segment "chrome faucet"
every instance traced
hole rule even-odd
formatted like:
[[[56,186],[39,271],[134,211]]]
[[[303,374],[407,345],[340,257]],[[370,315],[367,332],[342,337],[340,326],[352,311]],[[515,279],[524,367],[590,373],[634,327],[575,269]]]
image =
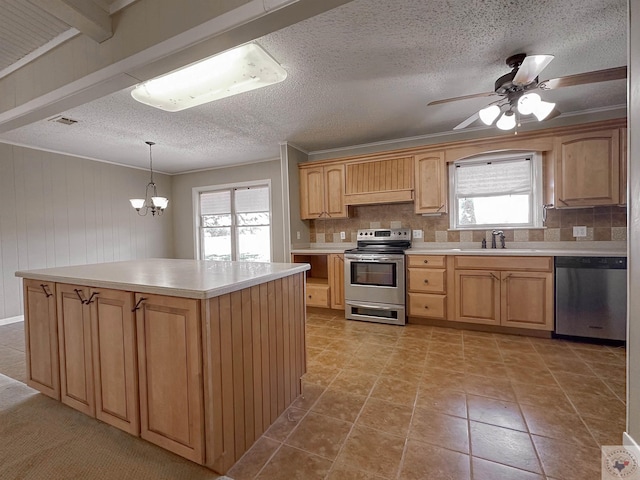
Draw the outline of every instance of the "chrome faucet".
[[[492,233],[492,243],[491,248],[493,249],[497,248],[496,243],[496,236],[500,236],[500,240],[501,248],[504,249],[505,247],[505,239],[504,232],[501,230],[493,230]]]

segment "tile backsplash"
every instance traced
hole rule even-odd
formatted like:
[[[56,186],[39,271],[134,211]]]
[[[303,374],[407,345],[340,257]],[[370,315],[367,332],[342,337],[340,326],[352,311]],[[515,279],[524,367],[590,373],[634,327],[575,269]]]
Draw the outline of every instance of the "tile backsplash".
[[[414,243],[425,242],[480,243],[483,238],[491,238],[490,230],[456,231],[449,230],[449,217],[446,213],[438,216],[422,216],[414,213],[413,203],[402,203],[353,207],[351,218],[344,219],[311,220],[311,243],[355,243],[357,230],[365,228],[406,228],[423,231],[423,239],[414,239]],[[627,241],[627,217],[626,208],[614,206],[576,209],[548,210],[545,228],[537,229],[503,229],[506,242],[611,241]],[[575,238],[573,234],[573,226],[586,226],[588,236]],[[343,230],[346,234],[345,239],[341,241],[340,234]]]

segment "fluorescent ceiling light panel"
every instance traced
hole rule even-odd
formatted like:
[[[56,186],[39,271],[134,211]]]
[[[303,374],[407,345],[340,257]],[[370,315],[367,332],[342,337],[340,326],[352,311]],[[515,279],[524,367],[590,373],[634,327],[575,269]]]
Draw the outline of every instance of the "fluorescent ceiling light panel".
[[[133,99],[150,106],[171,112],[175,112],[234,95],[281,82],[287,77],[287,73],[268,53],[255,43],[249,43],[224,52],[175,71],[139,84],[131,93]]]

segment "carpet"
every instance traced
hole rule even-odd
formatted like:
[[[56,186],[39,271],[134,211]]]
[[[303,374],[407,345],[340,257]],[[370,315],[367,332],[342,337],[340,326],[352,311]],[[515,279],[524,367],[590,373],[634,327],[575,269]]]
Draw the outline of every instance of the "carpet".
[[[153,445],[76,411],[34,390],[22,383],[0,374],[0,480],[66,480],[75,479],[98,480],[132,479],[139,480],[231,480]]]

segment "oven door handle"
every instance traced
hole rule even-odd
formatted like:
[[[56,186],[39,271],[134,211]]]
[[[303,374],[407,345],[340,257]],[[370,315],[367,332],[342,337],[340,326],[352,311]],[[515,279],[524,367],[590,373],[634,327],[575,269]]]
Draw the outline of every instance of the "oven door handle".
[[[368,309],[383,310],[397,310],[397,307],[388,307],[370,304],[351,302],[353,301],[347,301],[346,304],[350,306],[359,307]]]
[[[371,256],[354,256],[348,255],[350,256],[345,256],[346,259],[354,261],[364,261],[376,263],[391,262],[397,262],[402,259],[389,257]]]

